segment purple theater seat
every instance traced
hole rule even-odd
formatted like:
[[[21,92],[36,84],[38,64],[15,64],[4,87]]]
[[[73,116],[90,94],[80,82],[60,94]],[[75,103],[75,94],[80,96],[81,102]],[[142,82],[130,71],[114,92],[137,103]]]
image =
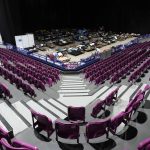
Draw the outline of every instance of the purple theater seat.
[[[138,145],[137,149],[140,150],[150,150],[150,138],[146,138],[145,140],[141,141]]]
[[[7,97],[12,98],[12,96],[9,90],[5,85],[1,83],[0,86],[6,98]]]
[[[6,150],[37,150],[39,149],[35,146],[33,146],[29,144],[25,143],[21,141],[16,140],[12,141],[11,145],[10,143],[7,143],[9,142],[5,139],[3,137],[0,141],[1,144],[3,149]]]
[[[76,123],[71,123],[67,121],[59,119],[58,118],[55,122],[56,138],[57,142],[58,141],[58,137],[64,138],[67,139],[77,139],[77,143],[79,143],[79,135],[80,137],[79,130],[79,125]]]
[[[47,133],[48,139],[49,137],[53,132],[55,130],[53,129],[52,120],[46,116],[41,114],[37,112],[32,109],[31,110],[33,124],[33,128],[35,129],[39,128],[38,129],[46,131]]]
[[[112,134],[116,134],[117,127],[122,123],[126,124],[124,120],[125,114],[126,113],[122,112],[120,113],[113,118],[111,119],[110,124],[110,131]]]
[[[88,143],[90,139],[97,138],[104,135],[105,133],[107,138],[108,138],[108,134],[109,130],[110,119],[106,119],[108,120],[99,120],[88,122],[88,124],[86,126],[86,133],[85,135],[87,139],[87,141]]]
[[[68,117],[69,121],[78,123],[82,123],[85,122],[85,107],[77,107],[69,106],[68,109]]]
[[[98,101],[94,107],[93,107],[91,115],[96,118],[98,114],[99,114],[101,110],[105,110],[105,100],[101,101],[102,100]]]

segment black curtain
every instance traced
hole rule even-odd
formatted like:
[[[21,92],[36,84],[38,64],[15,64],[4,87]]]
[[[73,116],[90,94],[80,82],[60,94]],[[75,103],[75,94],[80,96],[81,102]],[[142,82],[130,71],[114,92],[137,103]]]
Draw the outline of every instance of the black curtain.
[[[33,32],[36,30],[41,29],[64,28],[79,28],[83,27],[88,28],[95,28],[102,25],[107,28],[105,30],[110,30],[118,32],[129,32],[142,33],[142,34],[150,32],[150,6],[148,2],[144,1],[131,1],[114,0],[112,1],[108,0],[98,1],[95,0],[91,1],[75,0],[77,1],[69,0],[0,0],[0,31],[2,34],[4,40],[8,42],[14,42],[14,35],[23,34],[29,32]]]
[[[10,42],[14,43],[14,36],[17,34],[23,33],[22,32],[20,20],[19,0],[0,0],[0,32],[2,35],[3,40],[6,42]]]

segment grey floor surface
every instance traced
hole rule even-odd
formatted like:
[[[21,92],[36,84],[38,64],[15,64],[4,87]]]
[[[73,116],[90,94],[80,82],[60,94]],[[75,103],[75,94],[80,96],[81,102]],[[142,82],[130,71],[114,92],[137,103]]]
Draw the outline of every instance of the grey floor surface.
[[[131,121],[127,128],[123,134],[122,136],[110,135],[110,139],[106,139],[105,136],[99,138],[91,142],[90,144],[86,142],[84,135],[85,130],[85,126],[81,126],[80,129],[80,144],[77,144],[76,141],[72,141],[59,138],[60,142],[56,142],[55,137],[55,132],[52,134],[51,139],[53,139],[49,141],[45,141],[44,138],[35,132],[34,131],[31,125],[26,123],[27,127],[23,131],[16,134],[15,137],[16,138],[32,144],[37,146],[40,150],[80,150],[84,149],[85,150],[107,150],[111,149],[118,150],[135,150],[139,142],[148,137],[150,137],[150,102],[148,99],[145,104],[145,108],[141,108],[140,107],[137,121]],[[24,95],[22,91],[16,89],[15,85],[11,85],[8,81],[4,80],[3,77],[0,77],[0,82],[5,83],[9,88],[13,95],[13,98],[8,101],[12,104],[11,105],[5,100],[1,98],[0,100],[1,104],[6,103],[13,110],[12,106],[15,102],[19,101],[23,101],[24,103],[28,103],[29,101],[40,102],[40,100],[44,98],[44,99],[48,100],[48,99],[52,98],[57,101],[60,97],[60,94],[57,92],[62,89],[60,88],[65,79],[66,80],[70,80],[71,76],[73,78],[78,78],[82,81],[81,85],[85,85],[84,89],[89,90],[88,95],[89,93],[93,93],[91,95],[98,92],[104,86],[108,86],[108,89],[104,91],[101,95],[102,95],[113,86],[125,85],[128,89],[130,84],[128,81],[128,76],[119,83],[115,85],[110,85],[108,81],[102,85],[96,86],[94,84],[84,80],[83,77],[84,77],[83,73],[78,75],[62,75],[61,80],[55,85],[51,88],[47,87],[47,91],[45,92],[35,89],[37,94],[37,97],[33,99],[28,96]],[[139,89],[142,84],[150,84],[149,78],[150,76],[150,69],[149,72],[144,74],[145,75],[140,82],[135,83]],[[90,121],[95,119],[90,116],[91,110],[93,105],[97,99],[90,103],[90,104],[86,106],[86,121]],[[62,103],[63,106],[67,109],[66,105]],[[113,109],[111,109],[111,114],[113,113]],[[43,131],[41,134],[46,135]],[[86,100],[86,96],[84,96],[85,102]],[[20,116],[18,116],[22,119],[24,117]],[[43,108],[47,110],[45,107],[41,107]],[[75,90],[79,89],[77,87]],[[71,82],[71,86],[73,86],[72,84]],[[72,97],[70,97],[71,101]],[[77,83],[77,81],[74,82]],[[72,79],[75,80],[77,79]],[[132,95],[133,96],[134,92]],[[7,117],[6,120],[7,122]]]

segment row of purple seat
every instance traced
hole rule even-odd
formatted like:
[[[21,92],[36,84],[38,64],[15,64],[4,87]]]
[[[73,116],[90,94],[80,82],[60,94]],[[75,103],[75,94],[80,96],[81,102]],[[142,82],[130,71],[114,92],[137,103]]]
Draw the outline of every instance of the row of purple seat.
[[[105,107],[108,106],[112,105],[116,102],[118,101],[117,95],[119,88],[119,87],[114,90],[109,94],[107,95],[109,96],[105,96],[107,97],[103,100],[97,100],[96,104],[95,105],[92,109],[92,111],[91,115],[96,118],[97,116],[100,112],[101,111],[103,111],[101,110],[105,111]]]
[[[56,69],[42,63],[32,59],[21,54],[15,52],[11,50],[5,49],[1,49],[0,53],[0,57],[6,60],[6,61],[9,60],[12,62],[19,62],[23,64],[30,64],[30,66],[36,68],[38,72],[39,70],[41,74],[43,72],[50,73],[52,72],[55,73],[55,75],[59,75],[60,71],[59,73],[59,70]]]
[[[0,58],[5,62],[11,62],[13,67],[18,68],[25,71],[29,74],[30,74],[35,77],[41,79],[43,82],[43,78],[47,78],[45,79],[51,78],[53,81],[53,83],[56,83],[59,78],[59,71],[56,69],[50,67],[37,61],[33,60],[30,58],[26,57],[22,55],[11,51],[6,49],[7,50],[1,49],[0,54]],[[10,58],[10,52],[12,56]],[[12,57],[14,58],[11,58]]]
[[[79,126],[81,122],[85,122],[85,108],[83,107],[68,107],[68,121],[60,119],[55,120],[55,128],[53,128],[53,125],[51,119],[33,110],[31,110],[33,125],[34,129],[39,128],[47,132],[48,138],[55,130],[56,132],[56,140],[58,140],[58,137],[70,139],[76,139],[78,143],[80,134],[79,131]],[[122,122],[126,125],[127,125],[131,119],[132,115],[134,114],[144,101],[145,94],[150,88],[149,84],[145,86],[143,91],[139,90],[134,99],[130,100],[128,105],[125,110],[121,112],[115,116],[111,118],[109,117],[105,119],[99,119],[91,121],[86,124],[86,129],[85,136],[87,140],[88,143],[90,139],[97,138],[105,134],[107,138],[108,137],[110,131],[112,134],[116,134],[116,131],[118,127]],[[111,94],[107,97],[108,99],[113,99],[112,95],[114,96],[114,94]],[[118,89],[114,90],[116,91],[112,91],[116,94],[117,94]],[[112,104],[112,100],[111,101],[110,105]]]
[[[131,72],[134,71],[135,68],[146,60],[150,53],[150,51],[148,51],[138,56],[137,57],[134,61],[133,59],[130,63],[125,64],[125,66],[123,67],[118,68],[118,71],[115,72],[110,81],[110,83],[118,82],[120,79],[130,73],[131,70]]]
[[[0,75],[5,76],[3,77],[7,80],[8,78],[11,84],[15,83],[17,88],[20,89],[21,88],[25,94],[29,94],[32,98],[33,95],[35,97],[36,96],[35,92],[31,86],[26,83],[21,79],[17,77],[13,74],[7,70],[2,67],[0,67]]]
[[[84,73],[91,71],[94,71],[94,69],[98,69],[98,66],[102,68],[103,70],[103,67],[111,65],[111,63],[115,62],[116,63],[120,60],[121,62],[122,57],[126,57],[127,59],[127,55],[130,54],[128,53],[133,54],[137,52],[137,50],[144,49],[148,48],[146,47],[149,46],[149,42],[145,42],[147,43],[142,43],[131,46],[133,47],[128,48],[123,51],[120,52],[122,53],[118,53],[114,55],[111,55],[113,56],[107,58],[92,65],[88,67],[83,70]]]
[[[39,80],[40,80],[44,83],[46,83],[44,84],[48,83],[49,78],[50,79],[54,82],[52,83],[56,83],[59,79],[60,80],[58,75],[55,75],[55,73],[51,73],[43,72],[42,74],[36,70],[37,69],[28,65],[30,64],[24,64],[26,65],[22,64],[16,63],[18,64],[15,64],[18,69],[20,69],[25,72],[31,75]]]
[[[150,42],[145,42],[147,43],[137,44],[139,48],[134,49],[130,48],[130,52],[129,50],[125,50],[121,53],[99,62],[99,63],[93,65],[89,67],[87,68],[89,69],[84,69],[85,77],[86,79],[90,78],[90,82],[94,80],[96,84],[102,83],[104,81],[108,79],[112,76],[112,78],[113,78],[114,73],[118,71],[119,70],[124,69],[124,66],[128,65],[128,68],[132,66],[133,67],[137,65],[138,63],[136,64],[137,61],[140,60],[146,59],[149,55],[150,52],[147,50],[145,49],[150,46]],[[114,79],[111,80],[113,81]],[[141,46],[142,44],[142,48]]]
[[[37,112],[31,109],[32,118],[33,122],[33,128],[35,129],[39,128],[38,129],[46,131],[48,137],[55,131],[56,131],[56,140],[58,140],[58,137],[69,139],[77,139],[77,142],[79,142],[79,137],[80,135],[79,130],[79,126],[81,122],[85,122],[85,107],[68,107],[68,119],[69,121],[58,119],[55,121],[55,129],[53,127],[52,121],[48,117]],[[116,134],[117,127],[123,122],[126,126],[131,119],[133,113],[134,114],[140,106],[144,100],[145,93],[150,89],[150,85],[146,85],[148,86],[145,86],[143,91],[139,90],[134,99],[130,100],[128,105],[125,110],[125,111],[119,113],[119,114],[112,118],[108,118],[104,119],[94,120],[87,123],[86,126],[85,136],[87,140],[88,143],[90,139],[97,138],[105,134],[108,139],[110,131],[112,134]],[[8,133],[0,128],[1,135],[0,133],[1,138],[0,142],[2,145],[6,150],[10,150],[15,149],[13,150],[18,150],[18,147],[24,147],[28,149],[29,150],[37,150],[37,147],[23,143],[23,144],[18,141],[18,145],[14,144],[9,137]],[[140,150],[145,150],[140,147],[144,147],[146,142],[142,142],[144,143],[142,146],[141,142],[138,148]]]
[[[3,61],[2,60],[2,64],[4,67],[5,68],[10,71],[11,71],[15,74],[19,74],[19,76],[23,75],[22,76],[24,80],[24,75],[25,73],[32,76],[38,80],[42,81],[44,85],[45,84],[46,84],[48,80],[48,79],[40,74],[28,69],[24,68],[25,67],[20,67],[21,65],[17,63],[17,64],[14,65],[9,62]],[[51,81],[51,78],[50,79]]]
[[[8,150],[38,150],[38,148],[37,147],[32,145],[16,139],[12,140],[9,137],[8,131],[7,133],[3,128],[0,128],[0,144],[2,149],[5,150],[3,149]],[[140,150],[149,150],[150,148],[150,138],[148,138],[144,140],[139,143],[137,149]]]
[[[32,84],[37,88],[41,89],[42,91],[46,91],[44,83],[41,81],[32,76],[33,75],[28,74],[20,69],[14,67],[10,64],[7,62],[2,62],[4,67],[9,71],[10,71],[14,74],[15,74],[19,77],[20,77],[24,80],[28,81],[29,84]]]
[[[145,70],[146,71],[150,66],[150,59],[149,59],[145,62],[131,74],[128,81],[131,82],[129,81],[134,82],[138,79],[139,79],[142,74],[142,72],[143,74]]]
[[[131,70],[131,68],[132,68],[140,62],[147,57],[147,53],[145,50],[141,56],[140,57],[141,51],[137,53],[136,52],[136,56],[135,54],[133,55],[127,59],[120,61],[122,62],[116,62],[119,64],[113,64],[115,65],[110,68],[112,69],[108,69],[108,66],[107,69],[104,67],[102,68],[105,68],[101,70],[103,70],[103,74],[101,71],[95,74],[94,74],[90,77],[90,81],[95,80],[95,84],[98,84],[104,82],[104,81],[110,79],[111,77],[110,83],[112,83],[116,82]]]

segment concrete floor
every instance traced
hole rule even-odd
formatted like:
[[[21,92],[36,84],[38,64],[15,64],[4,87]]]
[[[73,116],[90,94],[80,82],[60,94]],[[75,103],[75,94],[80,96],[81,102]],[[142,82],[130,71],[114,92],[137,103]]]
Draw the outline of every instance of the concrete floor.
[[[138,117],[137,122],[133,121],[130,122],[127,129],[121,136],[111,135],[110,133],[110,139],[106,139],[105,136],[95,139],[89,145],[86,141],[84,135],[85,130],[85,126],[80,126],[80,144],[76,144],[76,141],[67,140],[59,138],[60,142],[56,142],[55,137],[55,131],[52,135],[50,141],[45,140],[42,135],[37,134],[32,128],[31,124],[27,124],[27,128],[21,132],[17,133],[14,137],[37,146],[41,150],[78,150],[82,149],[87,150],[111,150],[109,149],[119,150],[123,149],[130,150],[135,150],[139,142],[148,137],[150,137],[150,133],[149,129],[150,123],[150,103],[149,92],[147,95],[148,99],[145,104],[145,108],[140,108]],[[42,98],[47,100],[52,98],[63,104],[67,109],[67,104],[69,105],[69,98],[70,100],[70,105],[79,103],[81,105],[85,105],[86,107],[86,121],[95,120],[90,115],[92,108],[93,104],[97,101],[97,97],[102,97],[112,86],[107,82],[100,86],[96,86],[93,84],[90,85],[87,81],[83,80],[83,74],[77,75],[63,75],[60,81],[55,85],[51,88],[47,87],[47,91],[43,93],[42,91],[36,90],[37,95],[38,95],[35,99],[31,99],[31,98],[23,94],[22,91],[17,90],[14,85],[9,84],[9,82],[0,77],[0,81],[8,85],[11,91],[13,91],[13,98],[9,100],[11,104],[10,109],[14,103],[21,100],[26,103],[32,100],[38,103]],[[85,89],[93,90],[94,88],[98,90],[94,91],[94,95],[82,96],[63,97],[64,93],[60,94],[58,92],[61,88],[62,82],[67,79],[69,80],[71,77],[75,78],[79,78],[84,82],[80,85],[86,85]],[[143,84],[150,84],[149,78],[150,74],[150,71],[144,75],[146,76],[142,78],[141,82],[135,83],[139,89]],[[125,85],[127,88],[125,91],[130,88],[130,84],[127,78],[123,80],[119,83],[113,86]],[[110,116],[112,115],[114,110],[118,109],[117,105],[112,109],[110,109],[111,113]],[[109,87],[101,93],[100,92],[104,86]],[[75,98],[78,102],[74,103],[72,102]],[[5,100],[1,99],[1,104],[3,104]],[[129,96],[132,97],[136,92]],[[46,135],[43,131],[41,134]],[[121,101],[122,94],[119,100]],[[127,95],[127,102],[129,98]],[[18,116],[22,119],[24,117]],[[80,101],[85,101],[83,103]],[[5,118],[7,122],[7,118],[3,117]],[[65,101],[67,101],[65,105]],[[46,109],[45,107],[42,108]],[[124,130],[124,128],[121,129]]]

